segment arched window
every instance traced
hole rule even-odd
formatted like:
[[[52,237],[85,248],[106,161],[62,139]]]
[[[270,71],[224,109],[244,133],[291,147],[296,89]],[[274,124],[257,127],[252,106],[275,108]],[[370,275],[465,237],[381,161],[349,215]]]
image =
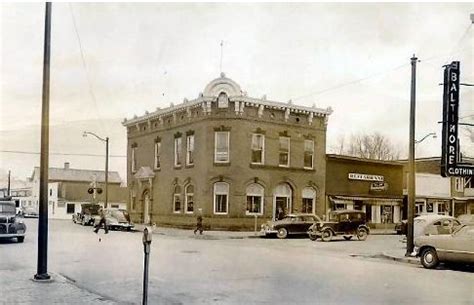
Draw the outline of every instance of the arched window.
[[[227,214],[228,212],[228,206],[229,188],[229,184],[228,184],[224,182],[216,182],[214,185],[214,214]]]
[[[181,211],[181,187],[178,185],[176,185],[174,189],[173,198],[173,209],[174,213],[180,213]]]
[[[246,189],[247,207],[246,213],[249,215],[262,215],[263,213],[264,193],[264,189],[260,184],[254,183],[249,185]]]
[[[315,206],[316,192],[313,188],[309,187],[305,187],[302,192],[302,212],[305,213],[314,213]]]
[[[185,212],[188,213],[193,213],[194,211],[194,186],[190,184],[191,185],[187,185],[185,189],[185,203],[186,207]]]

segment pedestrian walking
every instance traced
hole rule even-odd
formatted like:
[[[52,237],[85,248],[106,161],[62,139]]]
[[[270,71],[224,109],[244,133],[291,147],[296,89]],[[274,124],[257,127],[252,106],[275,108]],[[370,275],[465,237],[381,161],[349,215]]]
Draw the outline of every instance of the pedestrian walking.
[[[203,219],[202,214],[202,209],[200,208],[198,209],[197,220],[197,225],[195,231],[194,229],[194,234],[196,234],[199,230],[201,236],[203,232],[203,227],[202,223]]]
[[[95,226],[95,228],[94,232],[97,234],[103,223],[104,227],[105,234],[108,234],[108,227],[106,221],[106,213],[104,209],[102,207],[99,211],[100,219],[99,223]]]

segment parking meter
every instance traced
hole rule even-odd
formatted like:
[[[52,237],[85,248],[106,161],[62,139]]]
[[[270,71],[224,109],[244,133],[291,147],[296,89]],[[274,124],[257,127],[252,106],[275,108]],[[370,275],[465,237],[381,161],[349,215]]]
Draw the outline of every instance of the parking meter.
[[[152,229],[149,227],[145,227],[143,233],[142,241],[144,246],[144,268],[143,289],[143,297],[142,304],[145,305],[147,304],[148,290],[148,279],[149,261],[150,247],[152,240]]]

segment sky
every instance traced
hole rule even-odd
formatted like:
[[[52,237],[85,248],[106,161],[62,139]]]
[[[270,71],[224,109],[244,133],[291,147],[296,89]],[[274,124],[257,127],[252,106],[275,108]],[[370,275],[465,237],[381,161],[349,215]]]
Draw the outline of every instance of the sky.
[[[103,169],[103,143],[82,137],[83,129],[111,138],[111,168],[126,178],[126,130],[120,123],[124,118],[128,118],[197,97],[211,80],[219,76],[221,59],[223,72],[241,86],[250,96],[285,102],[291,99],[294,104],[332,108],[327,134],[329,153],[344,136],[347,140],[352,134],[382,133],[405,153],[408,147],[411,58],[414,53],[420,60],[417,64],[417,113],[416,134],[418,139],[431,132],[438,133],[437,139],[429,138],[417,146],[417,156],[440,156],[441,146],[442,86],[442,66],[454,60],[461,61],[461,82],[474,83],[474,32],[470,17],[474,10],[474,4],[468,3],[332,3],[259,3],[232,4],[228,3],[100,3],[53,3],[52,17],[50,122],[52,126],[50,151],[64,154],[73,153],[96,154],[100,156],[80,156],[51,155],[50,165],[58,167],[68,160],[73,168]],[[28,176],[39,163],[39,156],[4,151],[39,152],[44,24],[44,4],[1,3],[1,15],[0,170],[10,169],[18,178]],[[474,122],[474,87],[462,87],[460,113],[464,122]],[[463,132],[461,139],[464,152],[474,152],[469,138]]]

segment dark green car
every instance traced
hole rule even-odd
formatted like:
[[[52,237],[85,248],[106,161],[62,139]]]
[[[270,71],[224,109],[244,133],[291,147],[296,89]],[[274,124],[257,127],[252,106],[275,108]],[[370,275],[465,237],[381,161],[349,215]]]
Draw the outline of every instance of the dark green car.
[[[26,226],[20,218],[16,214],[16,209],[15,202],[7,199],[5,200],[0,199],[0,239],[7,239],[16,238],[19,243],[24,242],[26,231]]]
[[[366,239],[370,232],[370,230],[366,223],[366,216],[365,212],[356,210],[337,210],[329,213],[329,221],[320,221],[311,226],[308,231],[309,238],[314,241],[320,237],[325,242],[331,241],[334,236],[343,236],[345,240],[350,240],[355,235],[358,239],[362,241]]]

